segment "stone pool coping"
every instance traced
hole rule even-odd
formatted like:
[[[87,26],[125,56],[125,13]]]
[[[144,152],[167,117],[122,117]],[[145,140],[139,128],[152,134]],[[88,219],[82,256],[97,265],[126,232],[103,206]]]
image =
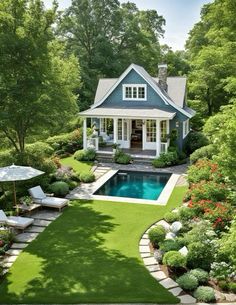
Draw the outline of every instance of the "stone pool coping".
[[[118,202],[122,202],[142,204],[159,205],[166,205],[177,182],[182,175],[172,173],[172,174],[157,200],[152,200],[132,198],[124,197],[112,196],[98,195],[94,195],[95,192],[111,178],[121,169],[109,169],[106,173],[93,183],[83,183],[78,187],[69,193],[66,198],[72,200],[80,199],[91,200],[98,200]],[[126,169],[129,171],[139,171],[136,169]],[[160,173],[164,173],[161,170]]]

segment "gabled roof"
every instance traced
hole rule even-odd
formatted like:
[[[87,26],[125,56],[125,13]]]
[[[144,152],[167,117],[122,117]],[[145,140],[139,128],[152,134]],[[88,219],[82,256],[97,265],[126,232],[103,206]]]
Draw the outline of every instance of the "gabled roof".
[[[175,104],[182,108],[184,107],[185,96],[186,92],[186,88],[187,78],[185,77],[167,77],[167,83],[168,87],[167,92],[169,96]],[[118,78],[103,78],[99,80],[94,101],[94,104],[97,104],[118,80]],[[159,79],[157,78],[153,78],[154,81],[158,84]]]
[[[166,92],[160,88],[157,78],[152,78],[143,67],[133,64],[131,64],[119,78],[115,79],[101,79],[99,82],[95,98],[95,102],[91,107],[92,109],[100,106],[115,89],[121,82],[129,73],[132,69],[136,71],[154,90],[162,99],[166,105],[171,105],[177,110],[185,115],[190,118],[193,116],[189,111],[187,111],[183,108],[184,104],[184,100],[186,87],[186,78],[181,78],[181,80],[178,80],[178,83],[173,80],[170,80],[172,78],[167,78],[169,79],[170,88],[168,92]],[[182,85],[182,89],[178,89],[178,85]],[[180,90],[177,94],[175,93]],[[176,96],[176,98],[173,97]],[[171,97],[172,94],[172,99]]]

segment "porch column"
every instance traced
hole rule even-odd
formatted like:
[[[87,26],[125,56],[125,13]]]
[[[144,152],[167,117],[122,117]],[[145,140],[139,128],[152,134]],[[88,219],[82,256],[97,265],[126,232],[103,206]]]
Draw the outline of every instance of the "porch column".
[[[113,139],[114,143],[116,143],[118,142],[118,119],[117,118],[113,118],[113,126],[114,140]]]
[[[161,138],[160,123],[160,122],[159,118],[157,121],[156,119],[156,155],[158,158],[160,154]]]
[[[87,149],[87,118],[84,118],[83,125],[83,149]]]

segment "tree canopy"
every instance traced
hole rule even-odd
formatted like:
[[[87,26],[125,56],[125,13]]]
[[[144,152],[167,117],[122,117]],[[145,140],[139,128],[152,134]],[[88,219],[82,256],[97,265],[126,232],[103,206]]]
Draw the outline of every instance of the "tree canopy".
[[[215,0],[213,3],[205,5],[202,10],[201,17],[201,21],[196,24],[190,33],[186,46],[191,67],[191,72],[189,78],[189,84],[190,98],[198,100],[207,105],[207,115],[211,115],[218,112],[221,106],[227,104],[231,97],[235,96],[236,91],[232,90],[232,86],[235,82],[236,72],[236,38],[235,34],[236,28],[236,5],[235,1],[227,0]]]
[[[101,77],[116,77],[122,73],[132,62],[145,66],[148,71],[153,74],[157,74],[157,65],[160,60],[160,49],[159,38],[164,34],[163,25],[166,23],[162,16],[159,16],[155,10],[139,10],[134,3],[129,2],[120,4],[118,0],[104,0],[100,1],[94,0],[73,0],[70,8],[67,9],[61,18],[59,25],[59,34],[64,37],[67,47],[68,52],[76,55],[79,59],[81,66],[81,72],[83,84],[79,92],[81,97],[79,105],[80,110],[86,109],[93,101],[98,79]]]
[[[73,90],[80,85],[79,67],[77,59],[72,55],[66,56],[63,45],[55,39],[53,32],[53,24],[55,23],[57,6],[55,4],[51,10],[45,10],[42,1],[38,0],[6,0],[0,2],[0,113],[0,131],[10,142],[19,153],[24,151],[26,137],[30,134],[40,134],[45,128],[49,132],[57,128],[62,127],[77,110],[76,97]]]

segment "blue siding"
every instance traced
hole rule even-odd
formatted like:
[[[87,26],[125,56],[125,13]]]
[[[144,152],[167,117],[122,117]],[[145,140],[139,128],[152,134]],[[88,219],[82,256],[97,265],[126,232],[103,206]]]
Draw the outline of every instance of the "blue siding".
[[[178,129],[178,136],[177,143],[179,150],[182,150],[184,143],[185,139],[183,139],[183,121],[189,119],[183,114],[170,105],[166,105],[162,99],[148,83],[134,70],[131,70],[130,72],[122,81],[118,86],[109,96],[103,103],[100,107],[105,108],[137,108],[150,109],[157,108],[166,111],[176,113],[176,114],[172,121],[170,121],[170,132],[174,129]],[[147,101],[123,101],[123,84],[147,84]],[[179,123],[179,128],[176,127],[177,120]]]
[[[173,110],[169,109],[169,106],[165,105],[164,101],[161,98],[153,89],[136,71],[132,70],[130,72],[122,81],[118,86],[110,95],[104,102],[100,107],[111,108],[158,108],[156,107],[166,109],[167,109],[168,106],[169,111],[176,112]],[[123,101],[123,84],[146,84],[147,86],[147,101]]]

